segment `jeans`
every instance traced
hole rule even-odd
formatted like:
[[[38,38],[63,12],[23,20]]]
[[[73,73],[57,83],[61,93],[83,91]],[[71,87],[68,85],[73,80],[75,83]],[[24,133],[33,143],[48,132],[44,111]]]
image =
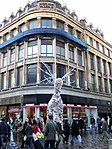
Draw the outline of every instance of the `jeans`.
[[[25,143],[25,149],[29,149],[27,148],[30,147],[30,149],[33,149],[34,148],[33,143],[32,137],[28,137],[28,135]]]
[[[55,140],[45,140],[45,146],[44,144],[45,149],[51,149],[55,149]],[[50,148],[49,147],[50,144]]]
[[[75,145],[74,144],[75,138],[77,139],[79,147],[80,145],[81,147],[81,143],[78,136],[72,136],[71,141],[71,146]]]
[[[5,137],[5,135],[3,134],[1,135],[0,136],[0,147],[2,147],[2,149],[6,149],[6,147],[4,143]]]

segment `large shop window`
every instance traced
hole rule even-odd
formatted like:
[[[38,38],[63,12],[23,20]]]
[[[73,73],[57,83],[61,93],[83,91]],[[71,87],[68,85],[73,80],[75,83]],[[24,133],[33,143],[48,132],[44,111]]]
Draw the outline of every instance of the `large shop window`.
[[[56,56],[63,59],[65,58],[65,43],[62,41],[56,40]]]
[[[18,61],[23,60],[24,52],[24,44],[20,45],[19,44],[18,53],[18,60],[20,60]]]
[[[30,58],[38,56],[37,55],[37,40],[32,40],[34,41],[29,41],[28,44],[28,53],[27,57]]]
[[[57,78],[62,78],[66,73],[66,66],[65,65],[57,64]],[[64,83],[65,84],[67,79],[68,78],[65,78]]]
[[[7,63],[7,53],[3,53],[3,67],[5,67]]]
[[[13,86],[15,85],[14,78],[14,70],[10,70],[9,73],[9,88],[15,87]]]
[[[56,21],[57,29],[65,30],[64,29],[64,22],[60,20],[58,20]]]
[[[44,28],[52,28],[52,19],[47,18],[49,19],[46,18],[42,18],[41,21],[41,27]]]
[[[29,29],[37,28],[37,20],[35,18],[34,20],[30,20],[29,23]]]
[[[69,46],[69,60],[73,62],[74,60],[74,47],[70,45]]]
[[[38,82],[37,81],[37,64],[32,64],[34,65],[28,65],[27,68],[27,84],[30,84]]]
[[[13,64],[15,59],[15,49],[12,49],[10,52],[10,64]]]
[[[80,50],[78,50],[78,64],[82,66],[82,51]]]
[[[42,39],[41,42],[41,56],[52,56],[53,55],[53,51],[52,40],[50,39]]]
[[[18,69],[17,67],[17,86],[18,86],[22,85],[23,77],[23,67],[19,67]]]
[[[84,80],[83,71],[78,70],[80,71],[78,71],[79,75],[79,84],[80,88],[84,88]]]
[[[2,73],[2,78],[1,85],[1,89],[6,89],[6,72],[4,73]]]
[[[52,84],[53,80],[54,79],[50,76],[53,74],[53,64],[51,63],[44,63],[46,64],[41,64],[41,79],[40,83],[45,84]]]

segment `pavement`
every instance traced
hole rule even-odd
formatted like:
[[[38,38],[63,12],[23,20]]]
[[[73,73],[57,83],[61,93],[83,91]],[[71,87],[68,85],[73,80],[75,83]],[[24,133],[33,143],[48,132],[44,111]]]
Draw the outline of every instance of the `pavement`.
[[[81,134],[82,140],[82,144],[81,149],[109,149],[109,144],[108,146],[109,142],[109,139],[111,139],[112,137],[112,135],[109,135],[110,138],[108,139],[108,138],[105,137],[103,140],[102,134],[95,133],[91,134],[90,135],[90,131],[86,131],[88,132],[84,132]],[[77,144],[77,139],[75,139],[75,142],[73,148],[70,144],[70,140],[69,138],[69,142],[68,144],[64,144],[61,142],[59,146],[59,149],[79,149],[78,142]]]

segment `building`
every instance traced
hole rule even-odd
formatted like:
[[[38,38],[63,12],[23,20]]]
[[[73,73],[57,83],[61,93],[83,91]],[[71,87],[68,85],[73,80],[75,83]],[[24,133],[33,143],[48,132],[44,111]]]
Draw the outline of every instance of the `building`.
[[[94,109],[97,107],[99,115],[111,115],[112,105],[112,45],[105,41],[103,34],[99,29],[94,29],[92,24],[87,25],[86,19],[77,20],[79,19],[74,10],[72,14],[65,4],[63,7],[59,2],[52,0],[36,0],[31,3],[27,3],[25,7],[18,10],[16,14],[12,13],[8,19],[5,18],[0,26],[0,76],[1,80],[0,85],[0,114],[5,114],[8,112],[14,112],[24,111],[24,116],[32,116],[36,113],[42,116],[46,116],[46,106],[53,93],[53,84],[47,83],[45,78],[50,77],[42,71],[46,69],[42,62],[46,63],[56,78],[61,77],[68,72],[73,68],[75,68],[75,72],[70,76],[65,79],[61,95],[65,106],[64,110],[64,114],[65,118],[69,117],[71,111],[72,119],[75,114],[79,113],[83,115],[88,113],[88,117],[89,116],[94,113]],[[97,114],[95,109],[95,116]]]

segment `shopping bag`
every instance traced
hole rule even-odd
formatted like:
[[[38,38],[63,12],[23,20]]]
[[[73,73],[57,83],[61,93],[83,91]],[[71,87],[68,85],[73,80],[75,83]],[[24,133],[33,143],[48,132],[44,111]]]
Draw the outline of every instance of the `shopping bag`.
[[[33,133],[33,142],[35,149],[44,149],[43,145],[42,145],[37,136],[37,135]]]

